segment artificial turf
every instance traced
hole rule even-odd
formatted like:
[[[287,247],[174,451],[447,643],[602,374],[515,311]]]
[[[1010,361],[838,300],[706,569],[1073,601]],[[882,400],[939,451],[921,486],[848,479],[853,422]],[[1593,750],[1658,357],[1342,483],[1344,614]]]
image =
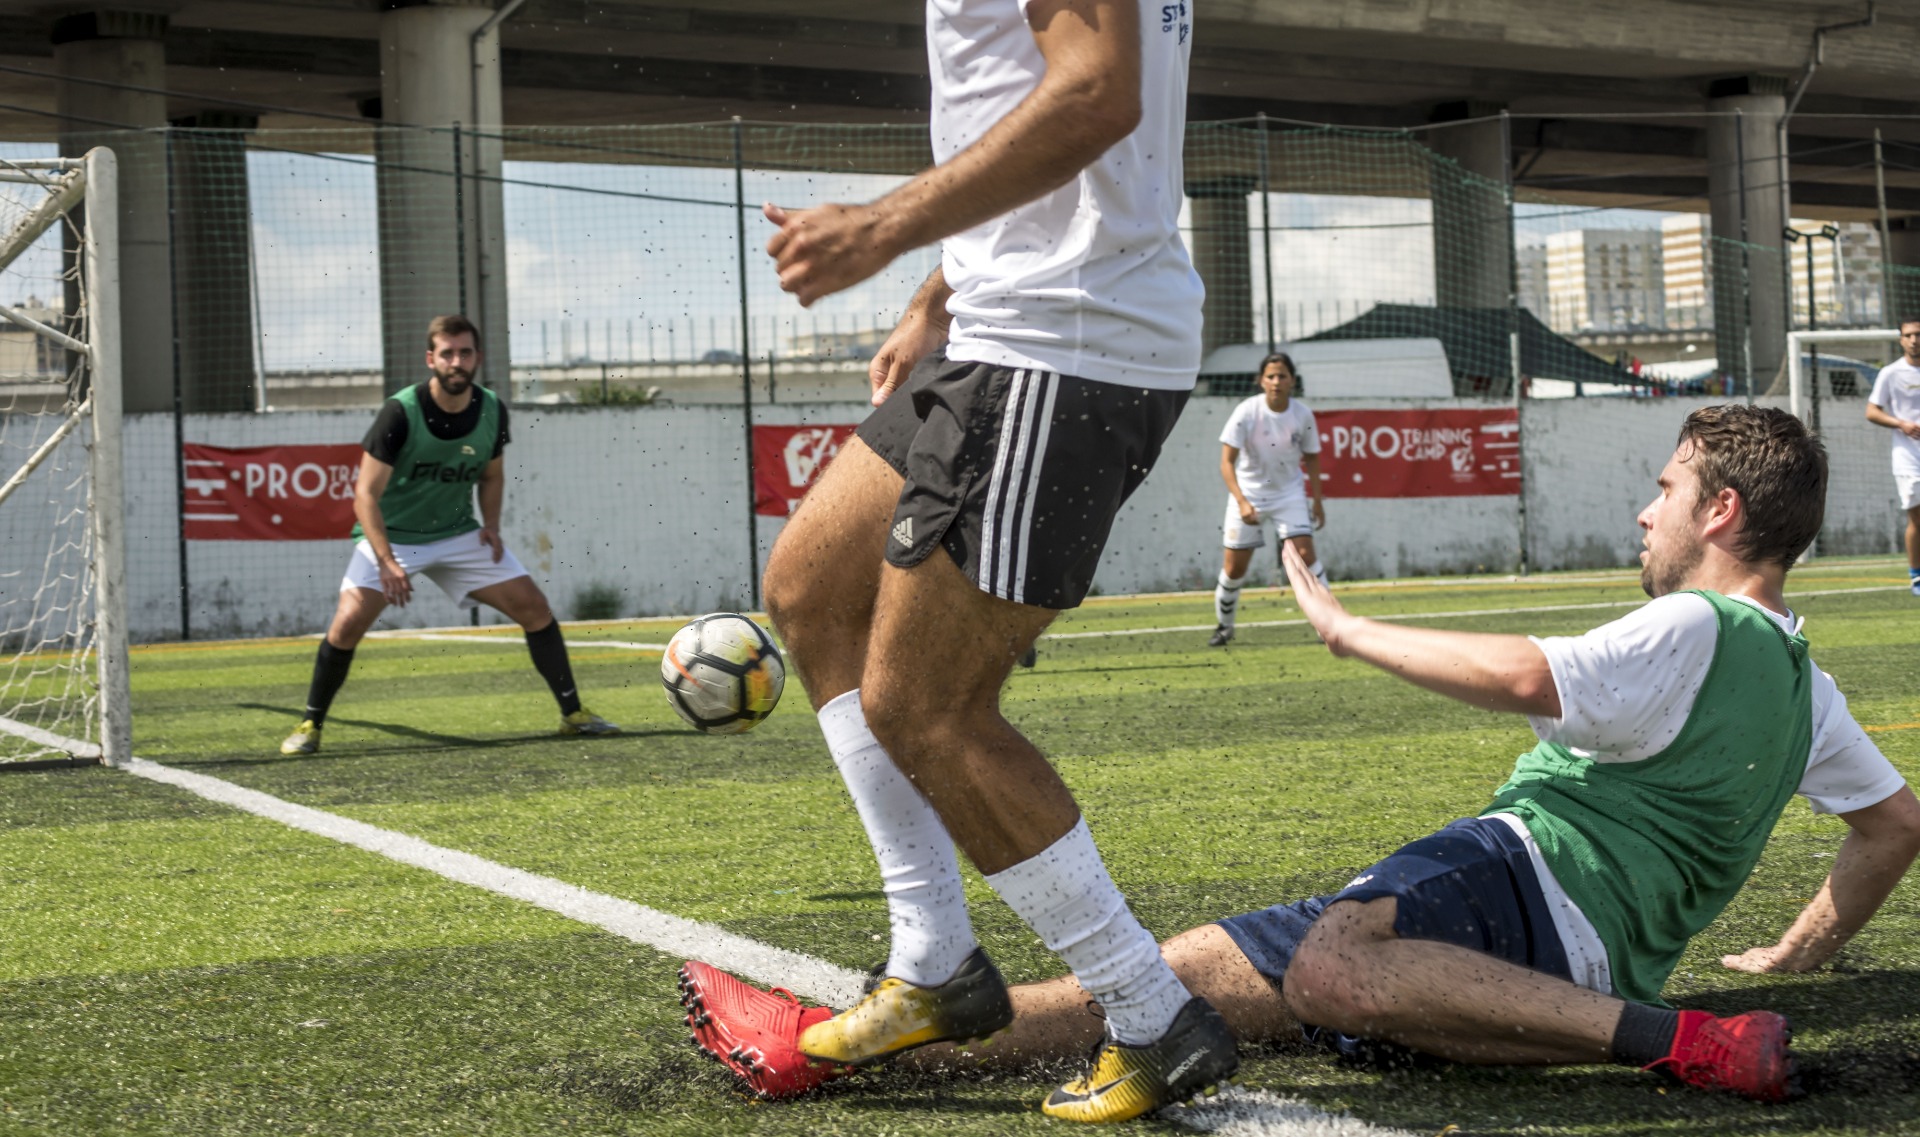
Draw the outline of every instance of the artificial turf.
[[[116,772],[95,768],[0,776],[0,1132],[260,1133],[993,1133],[1059,1131],[1035,1109],[1055,1072],[965,1078],[879,1073],[785,1106],[750,1102],[687,1046],[671,979],[679,960],[554,915]],[[797,685],[774,718],[744,737],[702,737],[681,727],[657,689],[657,656],[593,641],[663,641],[670,623],[572,626],[575,670],[589,706],[631,729],[619,739],[566,738],[515,634],[504,643],[369,641],[314,757],[281,758],[274,747],[300,715],[313,641],[154,646],[135,652],[136,753],[857,968],[883,955],[886,923],[873,862]],[[1112,633],[1212,623],[1207,596],[1098,599],[1060,622],[1035,671],[1015,673],[1006,711],[1057,761],[1141,920],[1162,936],[1235,912],[1334,888],[1396,845],[1480,808],[1531,737],[1521,719],[1479,713],[1328,655],[1297,620],[1282,594],[1249,594],[1233,646],[1208,650],[1204,632]],[[1355,1070],[1296,1044],[1249,1052],[1248,1083],[1384,1125],[1481,1133],[1920,1133],[1920,882],[1909,880],[1833,967],[1811,976],[1753,977],[1720,969],[1718,955],[1773,940],[1820,883],[1844,826],[1792,804],[1750,886],[1687,955],[1666,992],[1678,1004],[1729,1012],[1764,1004],[1793,1015],[1810,1096],[1779,1108],[1675,1089],[1615,1068]],[[1899,583],[1897,565],[1885,561],[1827,562],[1792,579],[1814,652],[1897,766],[1920,774],[1920,622],[1904,589],[1804,596]],[[1576,633],[1625,611],[1639,594],[1631,574],[1592,574],[1507,581],[1418,581],[1341,590],[1351,608],[1376,615],[1458,612],[1435,626],[1542,634]],[[1013,981],[1059,975],[1057,960],[970,874],[980,939]],[[1187,1131],[1159,1119],[1136,1128]]]

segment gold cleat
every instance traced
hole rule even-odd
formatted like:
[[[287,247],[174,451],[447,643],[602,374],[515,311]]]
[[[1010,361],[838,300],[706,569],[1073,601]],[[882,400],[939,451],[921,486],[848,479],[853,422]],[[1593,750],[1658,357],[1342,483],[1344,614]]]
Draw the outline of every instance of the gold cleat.
[[[1104,1038],[1095,1051],[1089,1071],[1054,1091],[1041,1108],[1046,1115],[1067,1120],[1094,1123],[1125,1121],[1189,1099],[1201,1093],[1210,1095],[1237,1069],[1239,1061],[1235,1041],[1224,1020],[1203,997],[1190,998],[1161,1040],[1137,1048]]]
[[[561,718],[560,733],[566,735],[612,736],[622,734],[622,728],[583,708]]]
[[[811,1025],[798,1037],[798,1049],[811,1058],[853,1066],[866,1066],[921,1046],[944,1041],[970,1041],[988,1036],[1011,1025],[1013,1011],[1004,980],[982,950],[977,947],[951,979],[937,986],[921,987],[883,974],[878,968],[868,980],[866,995],[854,1007],[826,1021]]]
[[[301,722],[296,728],[281,744],[279,749],[281,754],[290,756],[314,754],[319,750],[322,728],[309,719]]]

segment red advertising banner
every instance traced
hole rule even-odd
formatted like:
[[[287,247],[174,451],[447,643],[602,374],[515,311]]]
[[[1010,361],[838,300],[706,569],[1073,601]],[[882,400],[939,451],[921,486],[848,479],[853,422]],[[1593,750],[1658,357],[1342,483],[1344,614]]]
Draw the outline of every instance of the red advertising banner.
[[[1518,413],[1514,408],[1491,409],[1373,410],[1315,411],[1321,442],[1320,460],[1323,492],[1327,498],[1373,498],[1518,495],[1520,491],[1520,451]]]
[[[199,540],[329,540],[347,537],[354,523],[352,501],[362,450],[358,444],[277,446],[229,449],[189,443],[183,445],[186,491],[184,537]]]
[[[753,430],[753,451],[756,513],[768,516],[786,517],[844,443],[856,429],[856,425],[804,426],[754,425]]]

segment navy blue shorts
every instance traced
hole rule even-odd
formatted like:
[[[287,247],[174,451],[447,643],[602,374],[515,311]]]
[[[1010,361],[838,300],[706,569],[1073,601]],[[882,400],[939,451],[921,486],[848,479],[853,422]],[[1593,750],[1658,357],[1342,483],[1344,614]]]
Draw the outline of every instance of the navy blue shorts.
[[[1411,842],[1367,870],[1336,894],[1286,904],[1218,921],[1257,969],[1278,986],[1307,931],[1329,904],[1345,900],[1366,901],[1393,896],[1398,902],[1394,928],[1401,938],[1451,943],[1564,979],[1571,978],[1565,953],[1524,842],[1505,823],[1491,817],[1455,820],[1436,834]]]

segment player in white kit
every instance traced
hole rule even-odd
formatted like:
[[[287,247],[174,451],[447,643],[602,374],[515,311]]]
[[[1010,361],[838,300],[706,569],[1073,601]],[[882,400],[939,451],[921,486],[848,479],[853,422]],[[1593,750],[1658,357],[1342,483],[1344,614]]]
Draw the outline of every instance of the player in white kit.
[[[1223,528],[1223,566],[1215,590],[1216,626],[1208,645],[1224,646],[1233,638],[1239,598],[1255,550],[1264,544],[1264,529],[1272,527],[1281,548],[1291,540],[1322,584],[1328,579],[1314,547],[1312,533],[1325,522],[1318,454],[1320,445],[1312,409],[1293,395],[1299,378],[1292,360],[1286,353],[1274,353],[1263,360],[1260,377],[1262,392],[1236,405],[1222,433],[1221,475],[1230,493]]]
[[[1920,597],[1920,319],[1904,319],[1900,325],[1900,341],[1904,356],[1879,371],[1865,411],[1868,421],[1892,429],[1891,454],[1892,471],[1902,507],[1906,512],[1905,549],[1909,561],[1910,585],[1915,595]]]

